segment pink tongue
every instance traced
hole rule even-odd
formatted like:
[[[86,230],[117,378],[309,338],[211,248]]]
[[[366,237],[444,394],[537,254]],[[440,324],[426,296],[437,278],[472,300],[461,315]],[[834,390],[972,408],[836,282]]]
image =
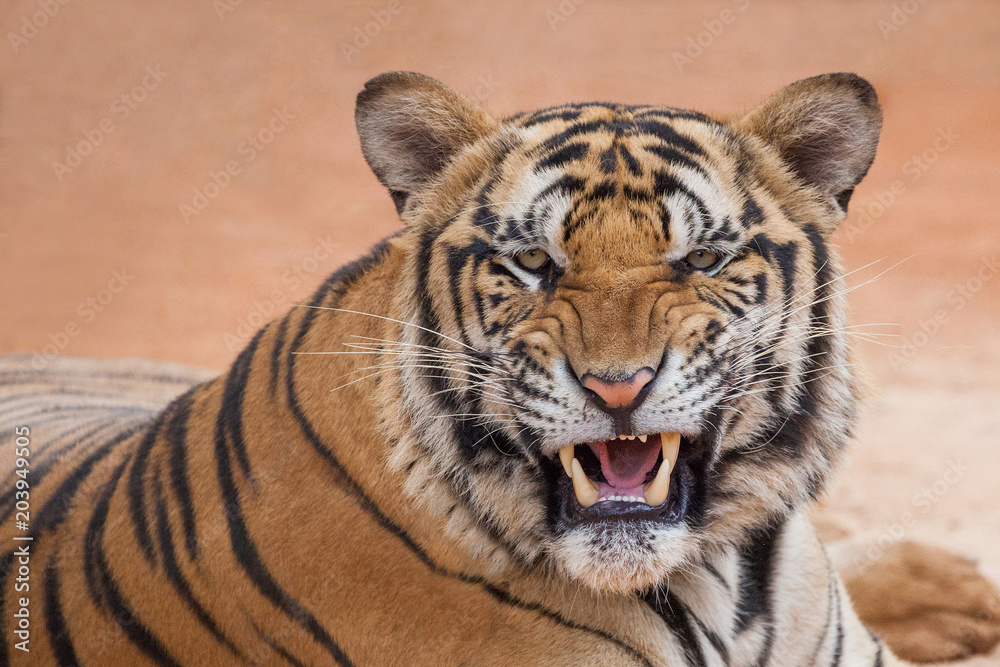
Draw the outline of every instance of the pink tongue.
[[[617,440],[588,443],[592,450],[599,459],[603,473],[609,484],[617,490],[627,490],[641,487],[647,475],[654,467],[660,450],[659,438],[650,437],[646,444],[637,439],[631,440]]]

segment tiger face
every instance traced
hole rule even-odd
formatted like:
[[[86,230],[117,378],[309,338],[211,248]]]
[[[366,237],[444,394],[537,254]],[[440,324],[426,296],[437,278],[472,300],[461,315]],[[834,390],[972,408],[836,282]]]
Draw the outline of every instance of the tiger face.
[[[400,289],[399,393],[416,452],[408,467],[422,469],[469,517],[467,530],[518,561],[543,562],[596,589],[622,592],[646,589],[713,549],[737,542],[815,497],[851,433],[857,394],[846,332],[843,277],[830,236],[874,157],[882,116],[871,85],[852,74],[825,75],[792,84],[743,118],[726,122],[668,107],[603,104],[568,105],[497,120],[442,84],[417,74],[394,73],[375,78],[359,96],[357,119],[365,157],[392,195],[407,227],[409,289]]]

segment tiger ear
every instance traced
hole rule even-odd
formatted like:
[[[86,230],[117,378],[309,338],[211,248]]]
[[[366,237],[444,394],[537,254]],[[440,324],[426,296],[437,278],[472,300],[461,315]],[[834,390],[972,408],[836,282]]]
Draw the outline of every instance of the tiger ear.
[[[459,150],[493,131],[498,123],[476,104],[433,78],[410,72],[389,72],[369,80],[357,98],[355,117],[363,154],[380,182],[388,188],[397,209],[401,214],[411,195],[419,192],[440,173]]]
[[[775,148],[784,161],[798,177],[817,188],[829,198],[829,202],[843,217],[854,188],[866,174],[874,159],[882,123],[882,112],[875,90],[868,81],[852,73],[833,73],[801,80],[778,91],[760,106],[738,121],[736,126],[761,138]]]

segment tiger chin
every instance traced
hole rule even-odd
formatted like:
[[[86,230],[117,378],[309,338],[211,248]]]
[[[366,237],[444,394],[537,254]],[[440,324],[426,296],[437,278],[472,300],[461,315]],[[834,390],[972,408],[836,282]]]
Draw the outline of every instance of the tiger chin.
[[[395,72],[370,80],[357,98],[356,121],[365,158],[394,201],[405,228],[326,280],[311,299],[260,330],[222,378],[156,363],[61,359],[38,371],[20,357],[0,358],[0,428],[30,425],[32,518],[26,534],[15,525],[16,475],[4,481],[2,542],[31,537],[33,660],[40,664],[254,664],[899,665],[877,635],[883,632],[908,659],[941,659],[990,650],[1000,637],[1000,600],[991,584],[962,559],[914,544],[898,551],[896,561],[850,572],[847,592],[807,516],[850,439],[861,393],[848,333],[843,272],[830,238],[875,156],[882,115],[873,87],[853,74],[828,74],[791,84],[744,116],[725,120],[662,105],[573,104],[497,119],[463,96],[423,75]],[[17,657],[10,622],[17,553],[0,553],[1,665]],[[850,596],[863,600],[864,620],[851,607]]]

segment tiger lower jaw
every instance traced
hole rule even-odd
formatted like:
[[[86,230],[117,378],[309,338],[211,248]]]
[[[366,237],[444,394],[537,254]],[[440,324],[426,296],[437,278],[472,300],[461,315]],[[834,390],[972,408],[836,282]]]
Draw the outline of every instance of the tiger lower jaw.
[[[700,438],[689,438],[673,432],[623,437],[562,447],[553,465],[559,469],[553,492],[556,505],[554,537],[548,549],[562,571],[571,578],[597,590],[622,593],[642,590],[663,581],[669,574],[696,557],[699,540],[688,520],[701,511],[707,455]]]

